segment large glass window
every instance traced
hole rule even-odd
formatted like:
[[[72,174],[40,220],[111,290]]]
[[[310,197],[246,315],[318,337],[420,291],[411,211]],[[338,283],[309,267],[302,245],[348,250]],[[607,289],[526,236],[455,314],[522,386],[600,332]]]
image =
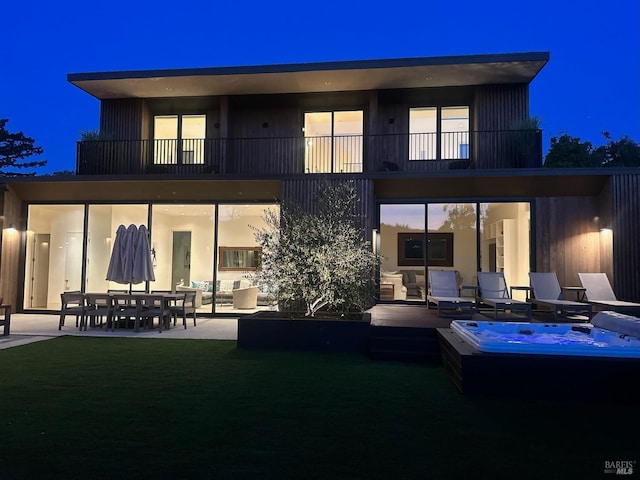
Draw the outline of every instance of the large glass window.
[[[426,250],[424,242],[425,238],[425,206],[421,204],[411,204],[393,205],[380,205],[380,238],[379,253],[382,257],[380,269],[380,300],[395,300],[422,301],[425,294],[425,280],[424,257]]]
[[[280,208],[274,204],[225,205],[219,206],[218,241],[216,245],[216,206],[212,204],[156,204],[151,207],[150,242],[155,281],[148,283],[149,290],[171,290],[190,289],[197,290],[198,310],[202,313],[220,312],[245,313],[263,309],[278,309],[274,299],[275,285],[257,285],[252,275],[260,268],[261,248],[255,241],[253,228],[264,227],[264,211]],[[87,228],[84,232],[85,205],[29,205],[24,293],[24,309],[60,309],[60,294],[66,291],[105,292],[110,289],[129,289],[129,285],[106,281],[106,276],[117,231],[120,225],[149,226],[149,206],[145,204],[111,205],[88,205],[86,214]],[[133,291],[145,291],[147,284],[132,285]],[[85,275],[83,279],[83,251],[86,245]]]
[[[152,206],[152,226],[151,247],[156,281],[151,284],[151,289],[162,290],[172,290],[178,286],[201,289],[201,293],[197,296],[197,306],[200,311],[212,312],[213,294],[214,231],[215,205],[163,205]]]
[[[424,278],[425,266],[430,270],[455,270],[458,285],[477,285],[477,271],[503,271],[508,285],[529,285],[528,274],[530,267],[530,204],[526,202],[488,203],[381,204],[380,209],[380,228],[379,251],[381,255],[380,300],[424,301]],[[524,299],[524,292],[514,292],[515,297]],[[478,215],[480,215],[480,237],[477,233]],[[425,231],[425,212],[428,226]]]
[[[217,281],[215,287],[215,294],[216,312],[220,313],[236,311],[246,312],[277,308],[272,295],[276,289],[276,285],[256,285],[251,276],[260,266],[261,247],[255,243],[254,228],[264,228],[264,212],[268,209],[280,209],[275,205],[246,204],[242,205],[219,205],[218,230]]]
[[[154,117],[154,164],[204,164],[204,149],[206,133],[206,115],[160,115]]]
[[[412,108],[409,112],[409,131],[410,135],[409,150],[409,160],[433,160],[437,158],[437,107],[425,107],[423,108]]]
[[[358,173],[363,171],[363,111],[358,111],[314,112],[305,113],[304,123],[305,145],[305,173]]]
[[[481,271],[503,271],[508,286],[529,286],[530,254],[529,240],[530,236],[530,204],[526,202],[518,203],[480,203],[481,221]],[[514,292],[514,297],[523,300],[525,292]]]
[[[475,285],[477,280],[477,225],[476,204],[468,203],[448,203],[444,204],[428,204],[428,260],[429,269],[446,269],[455,271],[458,285]]]
[[[446,107],[428,107],[410,108],[409,113],[409,160],[438,160],[469,159],[469,106],[448,106]]]
[[[84,225],[84,205],[30,205],[28,213],[24,295],[24,309],[60,309],[60,294],[66,291],[81,291]]]
[[[127,227],[132,224],[138,226],[143,225],[148,226],[148,206],[139,204],[128,205],[89,205],[87,241],[86,286],[86,292],[105,292],[109,289],[122,289],[129,288],[129,286],[105,280],[117,231],[120,225]],[[146,284],[132,286],[132,290],[145,290]]]

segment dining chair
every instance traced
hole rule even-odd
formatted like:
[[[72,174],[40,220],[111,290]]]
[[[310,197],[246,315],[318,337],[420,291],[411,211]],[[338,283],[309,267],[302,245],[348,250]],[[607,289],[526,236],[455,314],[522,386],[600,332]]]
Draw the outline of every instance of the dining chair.
[[[61,293],[61,308],[60,312],[59,325],[58,329],[61,330],[65,323],[65,318],[68,314],[76,317],[76,327],[79,327],[83,323],[86,310],[85,295],[79,291],[68,291]]]
[[[126,293],[111,293],[110,295],[112,299],[112,331],[115,331],[115,327],[120,327],[123,321],[126,328],[129,321],[133,319],[135,332],[139,330],[139,324],[140,320],[139,311],[139,303],[140,295],[134,295]]]
[[[196,305],[196,292],[181,292],[181,297],[176,299],[176,300],[170,307],[171,314],[174,326],[176,325],[178,316],[182,316],[183,328],[187,329],[187,315],[192,315],[194,328],[197,324],[196,313],[197,308]]]
[[[86,308],[85,317],[81,324],[81,329],[87,330],[87,324],[93,327],[96,326],[97,321],[99,321],[99,326],[102,327],[104,318],[106,317],[106,324],[108,329],[112,322],[113,308],[113,296],[107,293],[88,293],[85,295],[86,299]]]
[[[153,328],[153,319],[157,317],[159,322],[159,332],[161,332],[164,326],[166,330],[170,328],[171,311],[168,302],[168,298],[162,294],[147,294],[138,296],[138,314],[139,318],[144,324],[144,328]]]

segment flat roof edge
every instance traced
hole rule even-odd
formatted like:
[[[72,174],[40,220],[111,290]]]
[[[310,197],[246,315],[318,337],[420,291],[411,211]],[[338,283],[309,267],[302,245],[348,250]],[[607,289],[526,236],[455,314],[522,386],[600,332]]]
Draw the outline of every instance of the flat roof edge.
[[[494,54],[480,54],[470,55],[402,58],[303,63],[244,66],[212,67],[177,69],[166,69],[75,73],[68,73],[67,80],[71,83],[75,82],[97,80],[138,79],[161,77],[199,76],[210,75],[229,75],[287,73],[332,70],[350,70],[384,68],[394,68],[424,66],[434,66],[464,64],[526,62],[549,62],[550,55],[548,51]]]

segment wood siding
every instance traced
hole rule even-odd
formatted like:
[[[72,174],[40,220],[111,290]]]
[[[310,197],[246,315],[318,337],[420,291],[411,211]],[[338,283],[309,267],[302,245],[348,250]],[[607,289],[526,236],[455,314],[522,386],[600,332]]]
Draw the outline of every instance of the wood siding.
[[[120,99],[118,100],[104,100],[101,102],[100,121],[100,132],[110,139],[125,140],[135,140],[148,138],[148,132],[144,132],[143,127],[145,114],[144,100],[140,99]],[[148,127],[148,118],[146,121]]]
[[[100,124],[100,131],[106,141],[93,147],[99,149],[99,155],[107,158],[93,158],[89,155],[85,157],[87,167],[94,169],[96,173],[126,174],[143,172],[147,162],[148,150],[144,145],[134,142],[110,144],[108,140],[143,140],[149,138],[149,120],[144,99],[120,99],[118,100],[105,100],[101,101]],[[108,172],[103,171],[103,165],[108,162],[111,166]]]
[[[20,277],[21,268],[20,261],[22,239],[21,237],[26,230],[26,222],[21,216],[22,202],[18,197],[10,188],[4,191],[4,202],[2,233],[2,257],[0,273],[0,295],[3,299],[3,303],[12,305],[12,311],[16,312],[18,297],[18,285],[24,285]],[[16,230],[7,230],[10,225],[14,226]]]
[[[533,145],[529,156],[515,155],[511,130],[518,122],[528,117],[528,84],[490,86],[295,94],[291,95],[254,95],[222,97],[102,100],[100,126],[103,133],[114,140],[148,140],[151,136],[153,114],[198,112],[207,114],[207,139],[213,139],[214,148],[207,153],[205,173],[272,175],[304,173],[304,113],[313,111],[364,110],[363,172],[370,172],[394,170],[420,172],[464,168],[505,168],[540,166],[540,145]],[[470,105],[470,160],[409,160],[409,108],[424,106],[451,106]],[[152,146],[142,142],[137,148],[131,144],[110,146],[108,160],[94,162],[101,165],[100,171],[79,171],[83,174],[167,173],[180,174],[174,169],[160,171],[148,169]],[[191,167],[184,165],[185,173],[193,173]],[[79,161],[81,167],[89,163]],[[105,173],[104,168],[114,170]]]
[[[537,198],[535,202],[535,218],[536,272],[556,272],[560,286],[580,286],[578,272],[598,272],[611,270],[611,257],[603,247],[600,230],[602,195],[592,197],[561,197]]]
[[[514,85],[503,85],[481,86],[476,89],[473,112],[473,125],[472,130],[480,132],[502,132],[516,128],[518,123],[529,117],[529,89],[527,84],[518,84]],[[475,167],[480,169],[493,168],[536,167],[528,159],[523,162],[511,149],[508,138],[503,135],[482,135],[474,139],[475,150],[474,154],[476,162]]]
[[[235,109],[230,115],[229,141],[227,141],[225,171],[227,173],[261,174],[278,172],[284,174],[304,172],[304,145],[302,129],[303,115],[299,108],[293,107],[284,108],[247,108]],[[290,141],[298,137],[300,142]],[[231,139],[243,139],[238,142]]]
[[[338,182],[345,179],[338,179],[326,176],[321,177],[311,177],[307,179],[300,179],[284,180],[282,183],[282,200],[285,202],[295,202],[300,204],[306,211],[315,212],[316,194],[319,184],[326,180],[333,182]],[[355,189],[358,193],[359,199],[356,209],[353,213],[358,217],[360,226],[363,230],[366,240],[371,241],[375,214],[375,200],[372,180],[359,178],[353,180]]]
[[[639,246],[640,226],[640,174],[616,174],[612,177],[611,188],[611,209],[612,217],[611,222],[604,225],[611,228],[613,237],[614,277],[609,277],[618,299],[629,301],[640,301],[640,250]]]

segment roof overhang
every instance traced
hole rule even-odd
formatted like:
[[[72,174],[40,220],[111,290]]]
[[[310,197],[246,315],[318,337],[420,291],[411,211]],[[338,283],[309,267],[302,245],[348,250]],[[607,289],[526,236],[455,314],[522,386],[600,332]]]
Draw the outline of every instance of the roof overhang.
[[[255,66],[108,72],[68,74],[69,82],[99,99],[188,97],[207,96],[351,91],[368,90],[522,83],[529,84],[549,60],[549,52],[521,53],[411,58]]]
[[[375,195],[378,200],[409,199],[413,198],[450,199],[496,199],[577,196],[592,196],[601,194],[614,172],[610,170],[566,169],[539,169],[498,170],[480,170],[452,172],[435,172],[427,177],[413,178],[389,177],[388,175],[374,180]]]
[[[418,176],[399,173],[385,172],[363,174],[362,178],[370,178],[373,182],[376,199],[382,201],[400,201],[410,199],[432,200],[463,199],[483,200],[573,196],[598,196],[604,191],[613,175],[625,173],[640,174],[638,169],[553,169],[539,168],[535,169],[501,170],[470,170],[430,172],[428,176]],[[108,177],[88,177],[79,176],[6,178],[5,185],[23,201],[29,203],[75,203],[94,202],[101,203],[150,202],[154,203],[201,202],[271,202],[281,199],[281,178],[205,179],[189,177],[169,179],[147,175],[125,178],[120,176]],[[313,179],[309,176],[300,175],[301,179]]]
[[[280,198],[281,186],[280,180],[265,180],[239,179],[235,180],[167,179],[125,179],[118,177],[111,179],[103,178],[97,179],[71,176],[58,180],[53,180],[49,177],[33,177],[27,181],[16,180],[6,181],[7,186],[22,200],[31,203],[94,202],[101,203],[148,202],[159,203],[228,201],[229,202],[257,201],[272,202]]]

